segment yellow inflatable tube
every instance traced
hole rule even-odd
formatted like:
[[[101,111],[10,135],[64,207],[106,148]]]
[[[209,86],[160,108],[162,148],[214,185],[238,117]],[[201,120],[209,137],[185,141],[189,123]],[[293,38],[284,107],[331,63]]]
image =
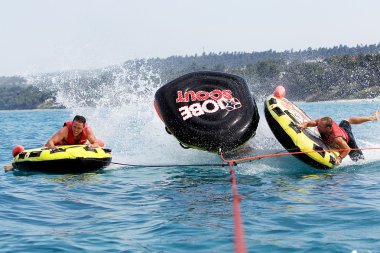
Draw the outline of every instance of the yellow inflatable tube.
[[[297,124],[311,120],[302,110],[284,97],[280,98],[273,96],[269,96],[266,100],[264,106],[265,116],[269,126],[278,141],[290,152],[304,152],[306,153],[294,155],[299,159],[312,166],[319,169],[330,169],[334,167],[336,157],[340,154],[338,152],[326,151],[332,149],[325,145],[321,139],[318,131],[314,128],[310,128],[302,130],[297,127]]]
[[[26,171],[38,171],[52,173],[79,173],[95,171],[105,167],[109,165],[112,159],[111,150],[107,148],[90,148],[86,145],[65,145],[60,147],[56,150],[51,150],[45,147],[26,150],[15,156],[12,164],[15,169]]]

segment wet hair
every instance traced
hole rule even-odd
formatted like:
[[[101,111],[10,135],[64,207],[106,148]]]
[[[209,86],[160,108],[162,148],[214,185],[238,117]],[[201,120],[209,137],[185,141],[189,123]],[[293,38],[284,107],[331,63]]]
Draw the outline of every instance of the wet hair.
[[[85,117],[80,115],[76,115],[73,120],[74,121],[76,121],[84,124],[85,126],[86,122],[86,118]]]
[[[332,127],[333,122],[331,118],[329,117],[324,117],[319,120],[324,123],[322,124],[326,127]]]

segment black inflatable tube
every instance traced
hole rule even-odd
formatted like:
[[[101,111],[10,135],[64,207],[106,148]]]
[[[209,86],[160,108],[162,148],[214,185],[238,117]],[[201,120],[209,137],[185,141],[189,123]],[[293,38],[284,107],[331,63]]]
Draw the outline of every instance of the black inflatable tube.
[[[170,82],[159,89],[155,95],[155,105],[157,112],[171,133],[184,145],[212,152],[225,151],[233,150],[243,144],[255,135],[259,120],[259,116],[256,104],[250,92],[247,84],[245,80],[239,76],[223,73],[207,71],[189,73]],[[198,108],[202,108],[206,111],[216,111],[211,113],[204,113],[199,116],[190,115],[187,119],[183,116],[184,112],[178,111],[190,108],[198,103]],[[230,101],[233,106],[240,103],[240,107],[232,110],[222,109],[225,105],[219,104],[220,108],[218,108],[219,98],[215,95],[226,96],[231,95]],[[212,96],[214,93],[214,97],[203,101],[201,95],[205,97]],[[206,103],[212,106],[209,108],[203,108]]]

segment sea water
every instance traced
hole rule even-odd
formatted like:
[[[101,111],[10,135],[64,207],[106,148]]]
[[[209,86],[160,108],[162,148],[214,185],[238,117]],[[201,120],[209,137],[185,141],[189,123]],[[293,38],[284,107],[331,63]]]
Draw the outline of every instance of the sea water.
[[[97,137],[102,138],[108,147],[113,149],[113,162],[142,165],[138,167],[132,167],[114,164],[99,173],[72,174],[61,175],[34,173],[0,172],[0,252],[234,252],[234,226],[232,212],[232,199],[230,175],[227,167],[212,166],[206,167],[189,166],[185,167],[176,164],[222,164],[217,155],[195,150],[186,150],[181,148],[175,138],[167,134],[162,123],[155,113],[151,95],[133,99],[124,105],[116,106],[73,107],[63,110],[0,111],[1,128],[0,141],[0,167],[11,164],[11,149],[17,145],[32,148],[41,146],[67,121],[77,114],[84,114]],[[245,243],[249,252],[380,252],[380,150],[363,151],[367,160],[355,163],[346,158],[340,167],[326,171],[314,169],[292,156],[265,159],[239,164],[235,167],[243,222]],[[380,105],[378,101],[296,103],[311,117],[331,116],[337,121],[353,115],[371,115]],[[284,149],[274,137],[266,123],[261,102],[259,106],[261,118],[257,134],[248,144],[261,153],[274,153]],[[380,147],[380,121],[353,126],[353,131],[360,147]],[[169,165],[158,167],[146,167],[149,165]]]

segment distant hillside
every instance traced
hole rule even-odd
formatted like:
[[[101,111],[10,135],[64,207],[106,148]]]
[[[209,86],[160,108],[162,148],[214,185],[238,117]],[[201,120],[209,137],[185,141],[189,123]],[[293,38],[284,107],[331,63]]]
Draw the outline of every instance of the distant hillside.
[[[277,52],[273,51],[246,53],[236,52],[232,53],[206,54],[199,56],[175,56],[164,59],[149,59],[148,62],[158,67],[161,71],[161,78],[164,83],[188,72],[204,70],[220,71],[240,75],[247,80],[255,97],[262,100],[271,93],[277,85],[284,85],[287,89],[287,98],[304,101],[314,101],[344,99],[355,99],[374,98],[380,96],[380,44],[353,47],[341,46],[330,48],[309,49],[302,51],[293,51]]]
[[[143,60],[128,61],[124,63],[125,68],[136,68],[136,72],[143,66],[148,66],[156,70],[160,76],[159,80],[153,80],[154,86],[160,86],[181,75],[194,71],[207,70],[225,72],[239,75],[245,78],[248,82],[252,91],[256,98],[263,99],[272,92],[275,86],[282,84],[287,88],[287,96],[291,99],[309,101],[380,97],[380,43],[376,45],[362,45],[354,47],[340,46],[329,48],[325,48],[278,52],[271,50],[263,52],[225,52],[188,56],[173,56],[165,59],[155,58]],[[51,90],[40,91],[35,87],[28,86],[23,77],[0,77],[0,110],[15,109],[49,108],[55,106],[55,93]],[[115,82],[124,81],[127,89],[133,90],[127,82],[129,78],[119,79],[121,73],[116,69],[111,67],[96,71],[91,71],[91,75],[83,74],[75,78],[75,87],[80,87],[90,93],[101,90],[96,88]],[[99,96],[96,94],[81,101],[87,105],[93,105],[91,99]],[[49,80],[50,75],[46,74],[43,80]],[[38,87],[48,87],[46,84]]]
[[[288,62],[297,61],[305,62],[306,61],[316,61],[325,59],[336,56],[340,56],[376,54],[380,53],[380,42],[379,44],[369,45],[359,45],[355,47],[349,47],[341,45],[330,48],[321,48],[315,49],[309,48],[306,50],[277,52],[272,50],[261,52],[254,52],[250,53],[244,52],[223,52],[189,56],[174,56],[164,59],[156,58],[147,60],[148,63],[158,68],[170,79],[172,79],[179,75],[198,70],[206,70],[223,71],[231,69],[235,69],[253,65],[267,60],[284,60]]]
[[[311,60],[303,61],[299,60],[289,61],[281,59],[261,61],[255,64],[240,68],[231,69],[229,72],[240,75],[246,78],[251,85],[252,91],[259,98],[263,98],[271,94],[276,86],[281,84],[285,86],[287,90],[287,96],[289,99],[302,101],[315,101],[345,99],[362,99],[375,98],[380,96],[380,53],[375,54],[334,56],[321,60]]]
[[[16,76],[12,77],[0,77],[0,110],[5,110],[28,109],[49,108],[53,107],[54,96],[51,92],[41,91],[37,88],[26,84],[26,81],[23,77]]]

